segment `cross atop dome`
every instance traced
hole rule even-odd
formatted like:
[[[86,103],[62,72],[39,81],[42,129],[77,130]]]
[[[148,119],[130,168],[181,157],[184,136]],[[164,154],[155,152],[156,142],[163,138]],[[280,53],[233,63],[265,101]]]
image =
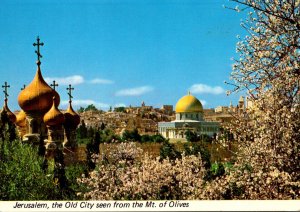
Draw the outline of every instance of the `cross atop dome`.
[[[53,84],[49,85],[52,86],[52,87],[54,91],[57,86],[58,88],[58,85],[55,80],[53,80]]]
[[[9,96],[7,91],[7,87],[8,88],[11,86],[7,84],[7,83],[6,81],[4,85],[2,85],[2,88],[4,88],[3,92],[4,92],[5,98],[6,100],[8,96]]]
[[[68,88],[66,88],[68,91],[69,98],[69,102],[71,102],[73,97],[72,94],[72,90],[74,90],[74,89],[71,85],[70,83]]]
[[[37,46],[37,50],[35,52],[37,55],[37,60],[38,66],[41,62],[40,61],[40,58],[42,58],[42,55],[40,53],[40,46],[43,46],[44,44],[42,41],[40,44],[40,40],[38,35],[37,38],[37,43],[33,43],[33,46]]]

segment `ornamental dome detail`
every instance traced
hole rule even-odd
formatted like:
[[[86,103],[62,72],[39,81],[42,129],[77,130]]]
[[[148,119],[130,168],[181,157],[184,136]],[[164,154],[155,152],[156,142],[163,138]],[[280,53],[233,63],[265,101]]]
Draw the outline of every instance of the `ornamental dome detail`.
[[[38,65],[38,66],[36,74],[33,80],[32,81],[26,88],[21,91],[18,97],[18,102],[20,106],[24,111],[25,112],[39,111],[43,113],[47,112],[51,107],[52,105],[52,99],[54,95],[55,97],[55,105],[58,106],[60,101],[60,98],[57,92],[50,87],[45,81],[42,76],[39,64]]]
[[[24,127],[26,124],[26,115],[24,111],[22,109],[16,116],[16,122],[15,122],[17,126],[22,127]]]
[[[189,93],[189,94],[180,98],[176,105],[175,109],[176,113],[184,113],[201,112],[201,113],[203,112],[203,108],[201,103],[197,98],[193,96]]]
[[[43,118],[44,122],[47,126],[54,126],[63,124],[65,119],[63,113],[61,113],[59,109],[57,108],[55,99],[57,98],[53,97],[53,101],[51,109],[45,114]]]
[[[64,112],[65,122],[64,124],[66,128],[72,127],[70,128],[75,128],[79,125],[80,121],[80,117],[73,109],[71,103],[71,101],[69,101],[69,106],[65,113]]]
[[[7,114],[7,116],[12,123],[15,123],[16,119],[16,117],[14,113],[10,111],[10,109],[8,107],[7,103],[8,99],[6,97],[3,108],[1,112],[1,114],[4,110]]]

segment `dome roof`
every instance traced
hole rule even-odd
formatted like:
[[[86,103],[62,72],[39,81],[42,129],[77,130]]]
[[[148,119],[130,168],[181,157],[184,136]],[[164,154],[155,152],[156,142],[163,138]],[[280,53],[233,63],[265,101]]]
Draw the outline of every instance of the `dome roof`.
[[[38,111],[45,112],[49,110],[51,108],[52,104],[52,99],[54,95],[55,97],[55,102],[56,106],[58,106],[60,101],[60,98],[57,92],[50,87],[45,81],[42,76],[39,64],[38,65],[38,66],[36,74],[34,78],[30,84],[24,89],[21,91],[18,97],[18,102],[20,106],[25,112],[34,111]]]
[[[176,113],[180,113],[197,112],[203,112],[203,108],[201,103],[197,98],[193,96],[189,93],[188,95],[184,96],[180,99],[179,100],[176,105],[175,109]]]
[[[69,106],[66,112],[64,113],[65,121],[64,125],[67,127],[72,127],[76,128],[80,122],[80,117],[73,109],[71,103],[71,101],[69,101]]]
[[[26,118],[26,115],[24,111],[22,109],[16,116],[16,122],[15,122],[17,126],[24,127],[26,124],[26,120],[25,122]]]
[[[53,101],[51,109],[44,115],[43,119],[45,124],[49,126],[53,126],[58,125],[63,123],[65,119],[64,120],[64,116],[57,107],[55,103],[55,97],[53,97]]]
[[[1,113],[4,111],[6,111],[8,117],[11,122],[15,123],[16,119],[16,117],[14,113],[10,111],[10,109],[8,107],[7,103],[8,99],[5,99],[4,105],[2,110]]]

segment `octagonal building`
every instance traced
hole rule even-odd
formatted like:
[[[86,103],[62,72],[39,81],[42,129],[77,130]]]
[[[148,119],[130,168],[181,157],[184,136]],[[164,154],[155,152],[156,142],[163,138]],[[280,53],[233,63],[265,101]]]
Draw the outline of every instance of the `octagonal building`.
[[[177,103],[175,108],[176,116],[175,120],[170,122],[158,122],[158,132],[164,137],[168,139],[185,139],[185,132],[189,130],[198,134],[199,136],[205,134],[212,137],[219,131],[219,123],[215,122],[205,121],[203,118],[203,107],[200,101],[189,92],[188,94],[179,99]]]

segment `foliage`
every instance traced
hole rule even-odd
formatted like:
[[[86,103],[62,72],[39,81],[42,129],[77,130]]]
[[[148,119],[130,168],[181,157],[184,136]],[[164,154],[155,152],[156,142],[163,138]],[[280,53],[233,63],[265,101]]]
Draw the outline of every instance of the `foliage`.
[[[202,183],[202,178],[204,174],[200,158],[196,156],[188,156],[182,155],[181,158],[174,161],[167,159],[160,161],[159,158],[152,158],[147,155],[142,155],[142,150],[136,147],[136,143],[122,143],[115,146],[116,148],[103,153],[98,162],[99,168],[90,173],[90,178],[81,178],[80,182],[84,183],[90,190],[84,194],[85,199],[93,200],[129,199],[145,200],[154,199],[194,199],[196,194],[201,190]]]
[[[93,104],[88,105],[86,108],[85,108],[81,106],[77,111],[80,113],[90,111],[99,111],[97,107],[96,109],[96,106]]]
[[[187,141],[191,142],[195,142],[199,140],[198,134],[195,132],[188,130],[185,132],[185,134]]]
[[[177,150],[176,151],[175,145],[170,143],[169,140],[165,140],[160,148],[160,160],[163,160],[169,158],[167,159],[174,160],[181,157],[181,153]]]
[[[135,127],[135,129],[131,131],[127,130],[124,131],[122,135],[122,140],[125,141],[141,141],[141,137],[140,134],[139,134],[137,129]]]
[[[106,143],[110,143],[120,141],[122,140],[119,136],[115,134],[115,133],[112,129],[106,128],[103,131],[102,130],[100,134],[101,138],[101,142]]]
[[[203,142],[199,142],[201,143],[190,143],[192,144],[186,143],[184,145],[184,151],[186,155],[198,155],[200,154],[202,160],[205,168],[208,169],[210,169],[211,165],[211,161],[210,160],[211,156],[209,151],[208,149]]]
[[[33,200],[52,199],[63,198],[53,181],[51,173],[45,173],[41,168],[42,158],[38,157],[37,150],[28,145],[24,144],[16,140],[12,142],[4,140],[0,146],[2,154],[1,153],[0,170],[0,200]]]
[[[125,107],[115,107],[114,110],[114,112],[121,112],[125,113],[126,112]]]
[[[81,177],[82,177],[82,175],[88,176],[88,168],[85,164],[75,163],[77,164],[72,164],[65,167],[65,173],[66,177],[68,180],[69,184],[69,188],[74,191],[79,195],[75,195],[74,194],[73,199],[80,199],[84,198],[80,195],[83,193],[86,191],[86,187],[78,182],[77,179]]]
[[[248,19],[241,24],[250,34],[236,45],[240,58],[235,60],[231,77],[234,82],[235,91],[247,90],[249,99],[253,105],[239,115],[235,121],[227,128],[239,142],[239,149],[236,162],[229,174],[221,177],[207,186],[208,190],[206,197],[214,199],[221,199],[225,198],[236,199],[298,199],[300,195],[300,121],[300,85],[299,81],[300,73],[299,69],[300,59],[299,54],[300,38],[300,1],[267,1],[233,0],[250,9]],[[243,169],[246,165],[251,169]]]
[[[95,154],[99,154],[99,147],[101,140],[100,134],[99,131],[96,131],[94,136],[87,145],[86,147],[87,153],[87,164],[89,168],[89,170],[93,170],[95,168],[95,164],[92,158],[93,155]]]
[[[165,141],[166,140],[163,136],[159,135],[142,135],[141,137],[141,141],[142,143],[147,142],[152,142],[161,143]]]
[[[83,139],[88,137],[88,130],[84,121],[85,120],[82,120],[80,125],[77,129],[77,136],[79,139]]]
[[[81,106],[77,111],[79,113],[83,113],[85,109]]]

